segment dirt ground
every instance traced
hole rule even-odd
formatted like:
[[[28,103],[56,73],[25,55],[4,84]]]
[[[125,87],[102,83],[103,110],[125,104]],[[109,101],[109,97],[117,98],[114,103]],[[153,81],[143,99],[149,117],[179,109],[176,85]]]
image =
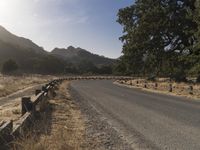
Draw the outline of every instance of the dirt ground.
[[[154,92],[168,94],[170,95],[181,96],[194,99],[196,100],[200,98],[200,84],[189,83],[179,82],[181,83],[174,82],[170,82],[170,80],[166,78],[160,78],[153,82],[154,81],[149,81],[144,79],[138,78],[139,79],[124,81],[124,83],[123,84],[128,86],[131,87],[136,88],[140,88],[140,89],[149,91]],[[170,83],[172,86],[172,92],[169,91],[170,87]],[[194,87],[193,88],[193,90],[191,94],[190,86]],[[114,83],[120,83],[120,81],[118,81]],[[144,86],[146,83],[146,87]],[[156,86],[157,83],[157,88]]]

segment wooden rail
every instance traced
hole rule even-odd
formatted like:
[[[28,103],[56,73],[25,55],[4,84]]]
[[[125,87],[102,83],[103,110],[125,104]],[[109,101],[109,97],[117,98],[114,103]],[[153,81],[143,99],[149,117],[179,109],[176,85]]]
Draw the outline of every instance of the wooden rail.
[[[139,82],[137,79],[135,85],[133,82],[134,79],[133,78],[129,80],[123,79],[118,79],[117,81],[118,83],[132,86],[139,87]],[[167,89],[166,87],[166,91],[167,91],[171,93],[176,92],[176,88],[171,84],[173,83],[169,83]],[[188,94],[192,95],[194,94],[194,90],[193,85],[188,85],[187,92],[188,90]],[[142,88],[148,89],[149,83],[146,81],[142,81],[144,82],[140,82],[140,87],[144,87]],[[154,90],[159,90],[159,83],[157,82],[151,84],[154,84],[153,87]]]
[[[29,128],[32,124],[35,118],[37,113],[42,111],[45,106],[43,106],[47,103],[43,103],[50,97],[55,96],[55,91],[56,87],[60,84],[62,80],[60,79],[56,79],[58,80],[54,80],[48,84],[44,86],[43,86],[42,90],[36,90],[35,92],[35,96],[33,97],[22,97],[21,100],[21,117],[15,123],[15,125],[13,125],[13,121],[5,121],[0,124],[0,149],[5,148],[7,144],[17,137],[24,134]]]
[[[43,86],[42,85],[42,89],[37,89],[35,92],[35,96],[33,97],[22,97],[21,100],[21,117],[15,123],[15,125],[13,125],[13,121],[4,121],[0,123],[0,150],[10,142],[21,135],[25,134],[25,133],[29,128],[36,117],[37,113],[43,111],[46,106],[46,101],[47,103],[48,98],[53,97],[56,95],[55,91],[60,83],[65,80],[69,81],[74,80],[124,80],[130,80],[134,79],[133,77],[113,76],[69,76],[54,80],[47,84]]]

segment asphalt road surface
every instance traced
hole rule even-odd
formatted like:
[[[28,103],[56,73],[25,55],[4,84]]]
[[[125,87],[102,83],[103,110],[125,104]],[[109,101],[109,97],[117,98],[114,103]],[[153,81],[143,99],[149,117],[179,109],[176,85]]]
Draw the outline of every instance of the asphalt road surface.
[[[107,119],[108,123],[112,125],[126,141],[128,141],[131,146],[136,149],[168,149],[173,150],[177,149],[182,150],[200,150],[200,103],[184,98],[166,95],[147,92],[137,89],[133,89],[116,85],[111,81],[104,81],[92,80],[90,81],[76,81],[71,83],[71,87],[76,91],[77,91],[82,98],[82,100],[86,101],[104,117]]]

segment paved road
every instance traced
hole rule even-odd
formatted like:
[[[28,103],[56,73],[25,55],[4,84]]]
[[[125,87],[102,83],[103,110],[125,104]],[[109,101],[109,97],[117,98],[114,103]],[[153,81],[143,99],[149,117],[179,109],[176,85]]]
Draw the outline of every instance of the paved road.
[[[147,92],[142,91],[138,89],[132,89],[124,87],[119,86],[112,83],[112,81],[99,81],[76,81],[71,84],[72,88],[77,91],[83,100],[86,101],[96,109],[103,117],[107,118],[108,122],[122,135],[133,147],[141,149],[168,149],[172,150],[176,149],[183,150],[200,150],[200,102],[189,101],[188,99]]]

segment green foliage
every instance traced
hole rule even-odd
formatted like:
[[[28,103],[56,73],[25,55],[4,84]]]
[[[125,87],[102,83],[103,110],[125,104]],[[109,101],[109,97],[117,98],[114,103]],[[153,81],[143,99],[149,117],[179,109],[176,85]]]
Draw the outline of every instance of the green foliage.
[[[197,81],[200,81],[200,1],[198,0],[196,0],[196,8],[195,12],[194,17],[193,17],[198,26],[198,29],[196,33],[195,32],[195,37],[197,40],[198,41],[194,44],[193,48],[194,48],[193,52],[190,57],[189,57],[187,61],[189,61],[191,65],[191,68],[189,73],[192,74],[193,74],[197,75]]]
[[[107,75],[112,74],[112,67],[113,69],[112,65],[103,65],[99,67],[98,67],[93,63],[90,61],[86,60],[82,60],[82,61],[79,62],[81,63],[75,64],[70,63],[66,64],[65,69],[65,73],[68,74],[92,74],[90,75],[96,74]]]
[[[196,81],[198,83],[200,83],[200,75],[198,75]]]
[[[5,61],[2,68],[2,73],[7,74],[13,73],[14,72],[18,69],[18,65],[17,64],[14,60],[10,59],[6,61]]]
[[[82,60],[77,66],[79,73],[82,74],[91,73],[92,74],[96,72],[97,71],[97,67],[90,61],[86,60]]]
[[[196,34],[200,20],[196,14],[200,15],[199,14],[199,9],[197,12],[196,5],[196,0],[186,0],[188,1],[180,0],[136,0],[134,4],[128,7],[119,10],[118,17],[118,21],[123,27],[124,35],[120,38],[123,43],[123,54],[124,54],[120,60],[121,66],[126,68],[122,71],[126,71],[129,74],[139,74],[150,76],[148,75],[153,74],[163,76],[172,76],[177,80],[184,80],[187,73],[190,68],[195,63],[191,63],[191,59],[198,56],[193,55],[195,51],[199,52],[199,48],[194,48],[196,44],[200,39],[200,34]],[[197,7],[199,8],[199,2]]]
[[[33,60],[32,61],[33,64],[32,67],[31,67],[34,72],[37,72],[43,74],[55,74],[64,73],[65,66],[64,62],[63,62],[55,57],[51,56],[52,55],[48,55],[43,57],[38,59],[39,58],[36,58]]]
[[[115,65],[114,66],[113,71],[115,75],[125,75],[127,72],[126,68],[127,69],[125,62],[124,57],[120,57],[117,61]]]
[[[113,69],[111,65],[104,65],[99,68],[98,69],[98,74],[108,75],[113,73],[112,69],[113,71]]]
[[[170,77],[171,77],[171,79],[175,80],[177,82],[187,81],[185,71],[184,73],[183,69],[177,68],[175,68],[173,72]]]
[[[156,81],[156,76],[154,74],[150,75],[147,79],[147,80],[152,81]]]

